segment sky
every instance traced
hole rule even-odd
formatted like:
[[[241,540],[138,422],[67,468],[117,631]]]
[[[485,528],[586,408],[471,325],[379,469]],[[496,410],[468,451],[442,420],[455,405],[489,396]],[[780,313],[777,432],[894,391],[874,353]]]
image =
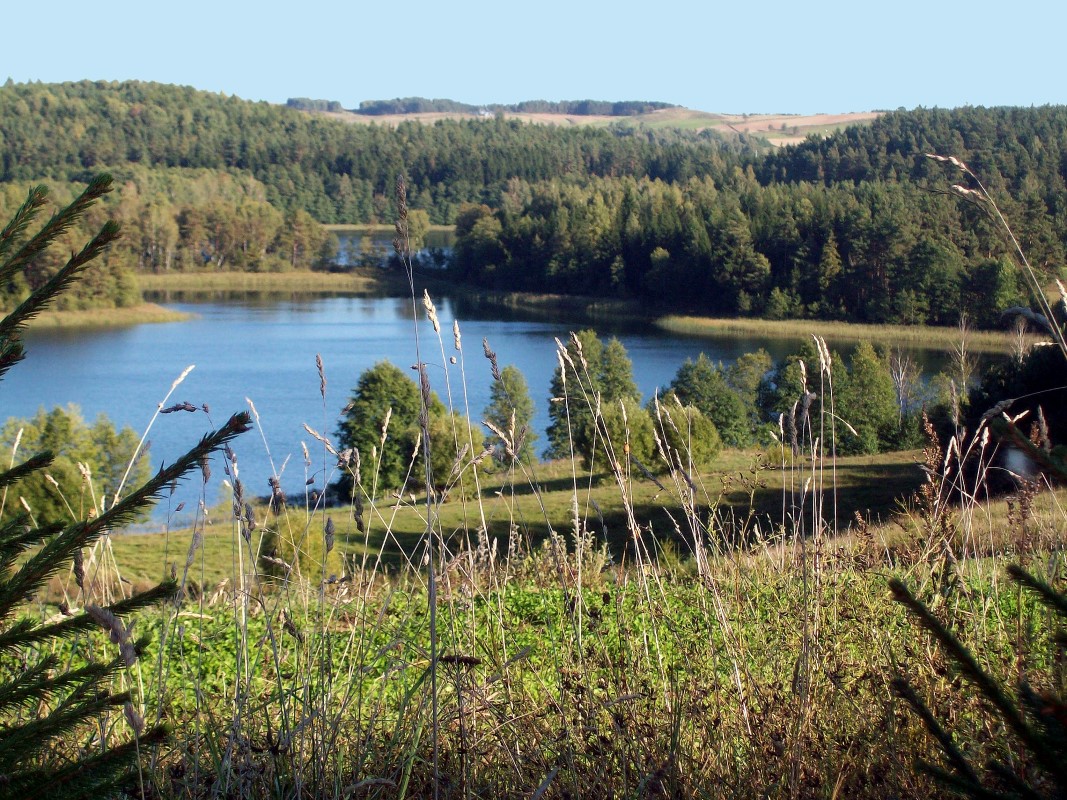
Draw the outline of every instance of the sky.
[[[19,3],[5,10],[5,41],[0,53],[0,81],[144,80],[185,85],[253,100],[284,103],[290,96],[334,100],[351,109],[364,100],[414,96],[451,99],[472,104],[515,103],[524,100],[656,100],[719,113],[833,113],[921,107],[1067,104],[1062,35],[1067,26],[1067,5],[1057,0],[992,3],[985,0],[802,1],[754,0],[542,0],[526,3],[509,0],[408,0],[402,3],[330,0],[176,2],[55,0],[46,6]]]

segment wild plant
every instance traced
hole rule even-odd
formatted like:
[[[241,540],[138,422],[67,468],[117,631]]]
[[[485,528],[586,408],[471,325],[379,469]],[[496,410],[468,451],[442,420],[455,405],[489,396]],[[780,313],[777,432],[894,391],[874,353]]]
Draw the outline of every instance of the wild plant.
[[[930,603],[918,599],[899,578],[889,581],[893,596],[936,643],[940,652],[984,700],[989,713],[1001,728],[992,756],[979,767],[974,756],[963,748],[909,679],[900,674],[893,682],[894,692],[910,706],[939,748],[945,767],[920,757],[918,767],[954,792],[973,797],[1061,797],[1067,789],[1067,775],[1063,767],[1067,741],[1063,727],[1064,691],[1061,670],[1053,669],[1053,680],[1043,690],[1035,690],[1024,667],[1018,669],[1018,690],[1014,697],[961,641],[943,612],[953,606],[952,596],[960,593],[960,571],[951,544],[953,511],[944,508],[946,486],[959,497],[965,537],[959,552],[979,563],[981,555],[998,553],[998,544],[991,535],[988,546],[978,538],[972,526],[973,518],[989,501],[982,493],[993,456],[993,437],[1019,449],[1056,482],[1067,478],[1067,466],[1049,440],[1040,408],[1031,433],[1025,434],[1020,425],[1027,413],[1009,415],[1015,400],[1009,398],[984,411],[972,435],[961,429],[951,440],[942,461],[940,449],[927,452],[928,481],[922,492],[923,529],[932,532],[943,550],[937,593]],[[1013,309],[1038,324],[1052,337],[1061,354],[1067,359],[1067,341],[1036,275],[991,194],[967,165],[955,158],[929,154],[931,159],[951,165],[965,175],[971,186],[953,185],[955,193],[980,205],[997,222],[1013,246],[1038,310]],[[1056,663],[1063,658],[1062,618],[1067,610],[1067,598],[1050,584],[1015,564],[1006,569],[1011,581],[1043,603],[1051,613],[1045,623],[1056,630],[1047,633]],[[1033,507],[1039,481],[1021,479],[1016,504],[1009,501],[1008,524],[1025,525]],[[1030,654],[1020,641],[1015,641],[1016,664],[1020,667]],[[1053,549],[1048,566],[1054,576],[1058,570],[1059,559]],[[1062,513],[1056,526],[1062,529]],[[1000,548],[1008,537],[1000,536]],[[1016,742],[1013,748],[1005,732]]]
[[[120,484],[111,503],[83,519],[37,525],[28,512],[9,512],[0,527],[0,668],[0,713],[4,724],[0,732],[0,797],[94,797],[131,785],[144,794],[146,777],[135,769],[168,736],[165,725],[145,726],[143,698],[131,688],[113,692],[116,679],[133,682],[138,662],[150,642],[147,636],[135,637],[124,618],[174,595],[175,583],[165,581],[151,590],[100,605],[80,594],[81,610],[64,604],[59,621],[40,622],[19,614],[23,599],[34,594],[70,561],[79,590],[85,590],[84,550],[124,525],[210,455],[247,428],[247,419],[239,414],[145,483],[127,492]],[[11,281],[28,262],[40,256],[111,187],[110,175],[94,178],[78,198],[58,212],[31,237],[26,234],[48,199],[43,186],[34,189],[0,234],[0,280]],[[25,356],[21,338],[30,319],[67,290],[119,235],[118,225],[110,221],[48,281],[0,321],[0,374],[5,373]],[[4,489],[48,468],[53,456],[46,452],[35,454],[0,474]],[[104,628],[118,653],[99,659],[87,638],[94,628]],[[81,642],[79,657],[64,661],[55,648],[62,642]],[[132,735],[127,738],[115,731],[119,708]]]

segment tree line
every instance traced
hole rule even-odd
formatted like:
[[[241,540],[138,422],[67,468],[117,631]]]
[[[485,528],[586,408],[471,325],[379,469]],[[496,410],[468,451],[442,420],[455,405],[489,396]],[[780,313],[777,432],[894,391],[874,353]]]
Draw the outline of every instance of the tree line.
[[[819,426],[823,404],[838,423],[828,446],[841,454],[868,454],[917,447],[924,441],[922,415],[946,423],[955,412],[950,406],[966,393],[967,375],[941,375],[927,383],[908,357],[861,341],[846,357],[808,341],[777,363],[763,350],[744,355],[726,366],[702,355],[681,365],[671,383],[644,399],[634,379],[632,362],[618,339],[603,341],[590,329],[571,335],[549,385],[549,422],[543,458],[579,460],[589,470],[604,471],[628,457],[651,474],[671,464],[688,465],[687,469],[709,469],[724,447],[805,450],[814,438],[828,434]],[[395,490],[422,479],[422,396],[419,384],[390,362],[380,362],[360,375],[337,432],[344,472],[334,488],[340,498]],[[510,364],[500,370],[491,352],[494,372],[490,401],[475,424],[449,410],[430,392],[425,423],[429,436],[434,489],[446,493],[463,485],[463,473],[472,463],[483,469],[507,469],[537,460],[536,433],[530,428],[535,408],[523,373]],[[980,392],[995,392],[988,380]]]
[[[457,224],[453,275],[481,286],[643,299],[666,310],[905,323],[954,324],[962,312],[981,327],[997,324],[997,313],[1023,298],[1002,233],[985,209],[949,192],[962,176],[922,155],[929,151],[963,158],[989,184],[1042,278],[1056,277],[1067,255],[1067,107],[923,110],[890,113],[867,125],[766,154],[748,138],[619,128],[554,128],[498,119],[397,126],[352,125],[286,108],[161,84],[86,82],[60,84],[7,84],[0,88],[0,182],[8,209],[31,182],[79,185],[91,171],[109,165],[124,188],[110,209],[125,226],[126,238],[111,254],[96,286],[87,283],[70,303],[121,304],[136,293],[132,271],[199,268],[254,270],[306,267],[331,260],[330,242],[317,223],[393,221],[392,185],[399,173],[407,174],[408,204],[431,222]],[[26,278],[31,285],[55,266],[45,264]],[[26,287],[0,287],[10,299]]]
[[[459,279],[490,288],[647,299],[670,311],[758,316],[775,319],[806,317],[880,323],[955,325],[962,313],[982,327],[997,324],[999,311],[1021,302],[1025,294],[1000,233],[985,221],[982,209],[909,183],[867,182],[826,186],[808,182],[762,185],[750,170],[739,170],[721,181],[708,177],[673,183],[643,178],[602,178],[578,183],[561,179],[535,184],[513,181],[495,209],[484,204],[467,206],[458,214],[452,268]]]
[[[121,220],[123,232],[80,283],[77,291],[64,294],[56,301],[59,310],[127,306],[141,302],[136,274],[189,270],[214,271],[280,271],[315,268],[332,264],[336,255],[336,239],[305,211],[298,209],[285,212],[265,200],[265,188],[251,176],[211,170],[153,170],[136,165],[127,169],[118,190],[72,225],[61,237],[72,248],[107,217]],[[29,261],[23,270],[0,286],[0,309],[9,309],[44,283],[61,268],[66,258],[58,248]],[[71,200],[75,184],[48,180],[0,184],[0,214],[11,214],[23,203],[32,184],[43,183],[60,205]]]

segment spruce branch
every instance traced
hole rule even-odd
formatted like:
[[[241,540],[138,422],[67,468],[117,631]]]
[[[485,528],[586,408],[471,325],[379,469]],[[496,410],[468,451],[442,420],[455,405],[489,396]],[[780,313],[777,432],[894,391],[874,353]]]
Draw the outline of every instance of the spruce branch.
[[[17,481],[51,465],[54,457],[51,453],[45,452],[34,455],[20,464],[0,473],[0,489],[9,486]]]
[[[98,628],[98,623],[89,613],[82,613],[49,625],[38,626],[28,619],[19,620],[0,635],[0,653],[35,644],[55,638],[63,638],[75,632]],[[106,610],[116,618],[123,617],[173,597],[178,588],[177,581],[169,580],[150,589],[107,606]]]
[[[131,522],[145,506],[162,497],[172,484],[181,480],[190,472],[200,468],[201,461],[211,453],[225,446],[238,435],[248,430],[252,424],[248,412],[241,412],[234,415],[219,429],[203,437],[200,443],[167,467],[163,468],[152,478],[94,519],[73,524],[51,540],[23,565],[10,580],[0,586],[0,618],[7,614],[22,598],[36,591],[71,558],[76,550],[89,545],[103,534]]]
[[[84,269],[120,236],[120,229],[117,223],[109,220],[79,253],[73,254],[66,264],[0,322],[0,341],[16,338],[25,327],[29,320],[46,308],[58,295],[69,289]],[[10,264],[0,270],[1,277]]]
[[[40,208],[47,202],[48,190],[43,184],[30,188],[27,199],[0,233],[0,260],[6,258],[13,248],[23,237],[27,228],[37,216]],[[9,272],[6,268],[0,271],[0,281],[12,278],[15,272]]]
[[[113,179],[109,174],[103,174],[93,178],[82,193],[70,204],[58,212],[0,268],[0,281],[8,280],[25,267],[28,262],[42,253],[70,228],[100,198],[112,190]],[[20,210],[33,203],[32,211],[34,215],[44,200],[38,193],[43,191],[45,198],[48,191],[38,186],[35,190],[31,190],[30,197]],[[112,227],[117,232],[118,227],[116,223],[110,222],[103,227]],[[21,227],[23,230],[33,217],[31,215]],[[17,231],[17,211],[15,223]]]
[[[930,611],[922,602],[915,598],[903,583],[897,579],[890,579],[889,586],[895,600],[905,606],[918,623],[938,642],[942,649],[954,662],[968,680],[975,685],[983,697],[995,707],[1001,718],[1018,738],[1034,755],[1039,764],[1062,785],[1067,785],[1067,765],[1060,754],[1050,747],[1044,736],[1026,721],[1018,707],[999,684],[978,663],[972,654],[959,641]]]
[[[1058,592],[1045,582],[1040,580],[1017,565],[1013,564],[1007,567],[1006,571],[1010,578],[1032,593],[1043,603],[1061,616],[1067,617],[1067,596]]]

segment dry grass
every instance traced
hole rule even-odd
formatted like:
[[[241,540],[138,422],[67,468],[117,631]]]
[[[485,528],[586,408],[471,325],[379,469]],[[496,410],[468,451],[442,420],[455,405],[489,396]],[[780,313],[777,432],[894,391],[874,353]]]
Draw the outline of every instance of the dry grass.
[[[834,344],[867,341],[907,347],[949,350],[960,338],[959,328],[942,328],[927,326],[875,325],[809,320],[786,320],[778,321],[743,318],[713,318],[669,315],[656,321],[657,326],[669,332],[691,336],[734,336],[746,334],[791,339],[807,338],[815,334]],[[988,353],[1010,353],[1016,345],[1008,333],[999,331],[967,331],[967,349],[973,352]],[[1030,344],[1040,340],[1038,336],[1028,336]]]
[[[178,272],[163,274],[142,274],[137,277],[143,291],[160,292],[178,291],[187,292],[241,291],[264,292],[337,292],[363,294],[397,291],[400,285],[395,272],[374,268],[357,268],[344,272],[295,271],[274,273],[225,272]]]
[[[41,329],[54,328],[85,328],[129,326],[150,323],[175,322],[189,319],[191,315],[165,308],[154,303],[143,303],[135,306],[116,308],[57,311],[47,310],[30,320],[29,327]]]

